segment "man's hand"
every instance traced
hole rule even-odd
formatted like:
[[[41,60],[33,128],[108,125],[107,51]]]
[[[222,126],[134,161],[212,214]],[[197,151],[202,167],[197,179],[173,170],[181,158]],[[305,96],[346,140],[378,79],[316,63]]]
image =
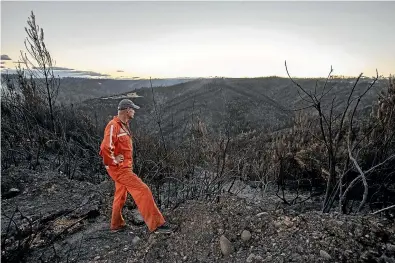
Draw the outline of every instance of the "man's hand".
[[[119,156],[118,154],[115,158],[115,161],[118,163],[123,162],[124,158],[124,157],[121,153]]]

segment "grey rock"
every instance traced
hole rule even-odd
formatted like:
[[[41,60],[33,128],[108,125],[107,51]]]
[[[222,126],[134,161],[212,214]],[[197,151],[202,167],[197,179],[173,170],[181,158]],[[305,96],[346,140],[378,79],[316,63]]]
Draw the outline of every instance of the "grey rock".
[[[265,259],[265,262],[271,262],[273,258],[272,257],[270,254],[269,257],[268,255]]]
[[[135,236],[132,240],[132,244],[136,245],[137,244],[139,243],[141,239],[137,236]]]
[[[325,251],[324,250],[320,250],[320,256],[325,259],[331,259],[332,257]]]
[[[143,225],[145,223],[143,218],[140,213],[137,209],[133,209],[135,210],[132,210],[132,219],[131,219],[133,224],[138,225]]]
[[[257,255],[256,255],[253,253],[252,253],[247,257],[246,261],[247,263],[258,262],[262,262],[263,258],[261,256]]]
[[[20,194],[20,190],[16,188],[11,188],[8,192],[4,193],[3,193],[2,197],[6,199],[14,197]]]
[[[283,209],[279,209],[274,212],[279,215],[280,215],[284,213],[284,210]]]
[[[284,219],[284,224],[289,228],[293,226],[294,225],[293,222],[287,219],[285,221]]]
[[[395,253],[395,245],[391,244],[387,244],[387,251],[394,253]]]
[[[282,222],[276,221],[275,220],[274,225],[276,228],[280,228],[282,224],[280,223]]]
[[[297,245],[297,250],[299,253],[303,253],[304,251],[303,247],[299,245],[298,247]]]
[[[253,262],[254,257],[255,259],[255,254],[252,253],[247,257],[246,262],[249,263]]]
[[[395,263],[395,259],[393,258],[388,257],[384,255],[382,255],[379,259],[378,263],[379,262],[388,263]]]
[[[244,230],[241,235],[241,239],[244,241],[249,241],[251,239],[251,235],[250,231],[246,230]]]
[[[226,256],[230,255],[233,251],[232,243],[223,235],[220,238],[220,248],[223,255]]]
[[[259,217],[263,216],[268,215],[268,212],[261,212],[259,213],[255,216]]]
[[[297,253],[293,253],[292,256],[292,260],[298,262],[302,261],[302,259],[301,255],[300,255]]]
[[[377,251],[370,250],[368,251],[363,252],[361,256],[360,257],[360,261],[365,262],[371,262],[376,260],[374,259],[380,255],[377,252]]]

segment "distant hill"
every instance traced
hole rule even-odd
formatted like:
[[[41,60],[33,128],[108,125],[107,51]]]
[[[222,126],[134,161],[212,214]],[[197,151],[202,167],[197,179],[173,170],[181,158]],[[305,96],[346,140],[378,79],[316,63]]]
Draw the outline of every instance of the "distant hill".
[[[232,132],[238,133],[252,129],[262,129],[277,130],[289,125],[291,120],[295,113],[294,109],[302,107],[306,105],[299,95],[298,90],[288,78],[268,77],[266,78],[240,79],[221,78],[217,79],[201,79],[164,87],[157,87],[153,90],[158,112],[160,113],[163,132],[167,135],[174,133],[179,134],[191,121],[199,119],[209,132],[216,132],[223,130],[228,120],[233,123]],[[157,126],[152,90],[148,88],[142,88],[137,91],[138,97],[132,99],[142,107],[137,113],[135,119],[132,123],[138,127],[143,127],[148,130],[157,131]],[[95,113],[98,120],[104,124],[110,115],[116,115],[116,107],[121,97],[115,98],[102,97],[85,101],[79,106],[88,112]],[[338,102],[334,104],[335,112],[339,112],[342,108],[349,92],[356,79],[334,79],[328,84],[331,89],[327,99],[323,103],[323,107],[329,109],[333,97]],[[377,100],[378,93],[386,84],[387,80],[379,80],[373,89],[369,92],[361,103],[361,109],[370,110],[371,103]],[[298,83],[307,90],[314,90],[317,82],[317,94],[321,94],[324,79],[297,79]],[[370,83],[371,79],[361,79],[358,85],[356,94],[360,94]],[[127,93],[119,94],[126,97]]]
[[[126,80],[108,79],[75,78],[62,78],[60,83],[59,94],[59,101],[66,104],[80,102],[89,99],[118,94],[135,90],[145,87],[149,87],[150,85],[149,79]],[[174,79],[153,79],[152,82],[154,86],[169,86],[189,81],[192,79],[184,78]]]

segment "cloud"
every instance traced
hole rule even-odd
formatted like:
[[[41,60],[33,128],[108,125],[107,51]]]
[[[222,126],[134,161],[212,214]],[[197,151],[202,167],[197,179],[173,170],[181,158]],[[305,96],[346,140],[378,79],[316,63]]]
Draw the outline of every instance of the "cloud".
[[[52,70],[56,70],[54,71],[59,70],[66,71],[70,71],[74,70],[74,69],[63,67],[52,67]],[[44,69],[41,67],[33,67],[33,69]],[[18,63],[17,61],[16,63]]]
[[[51,67],[54,71],[54,75],[57,77],[65,77],[86,78],[104,78],[111,77],[111,75],[101,73],[92,71],[77,70],[65,67]],[[39,75],[41,75],[40,74],[39,70],[43,68],[39,67],[33,67],[31,70]],[[11,73],[16,73],[16,69],[9,69],[13,72]],[[7,68],[3,66],[2,65],[1,70],[7,69]],[[16,61],[12,63],[24,63],[22,62],[18,62]]]
[[[76,70],[74,71],[70,71],[70,73],[79,75],[83,75],[95,77],[107,77],[111,75],[90,71],[84,71]]]
[[[11,60],[11,58],[7,55],[1,55],[1,60]]]
[[[125,72],[122,70],[118,70],[115,72]]]

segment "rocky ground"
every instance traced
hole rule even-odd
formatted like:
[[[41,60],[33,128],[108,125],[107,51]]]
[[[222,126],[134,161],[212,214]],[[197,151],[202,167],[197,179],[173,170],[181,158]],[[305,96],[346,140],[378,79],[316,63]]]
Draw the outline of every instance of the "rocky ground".
[[[2,261],[17,262],[17,252],[23,251],[23,245],[28,244],[31,248],[25,258],[27,262],[270,262],[395,262],[395,225],[393,221],[377,216],[347,216],[336,213],[323,214],[313,209],[304,209],[302,213],[300,207],[283,207],[279,199],[272,194],[258,200],[245,199],[229,194],[221,195],[212,202],[201,200],[189,201],[172,210],[163,210],[165,216],[175,230],[171,235],[150,234],[140,220],[130,201],[123,211],[129,226],[125,231],[113,233],[109,230],[113,185],[110,180],[97,185],[81,181],[70,180],[61,175],[50,172],[37,172],[21,169],[12,169],[8,171],[2,171],[2,210],[1,214],[2,244]]]

